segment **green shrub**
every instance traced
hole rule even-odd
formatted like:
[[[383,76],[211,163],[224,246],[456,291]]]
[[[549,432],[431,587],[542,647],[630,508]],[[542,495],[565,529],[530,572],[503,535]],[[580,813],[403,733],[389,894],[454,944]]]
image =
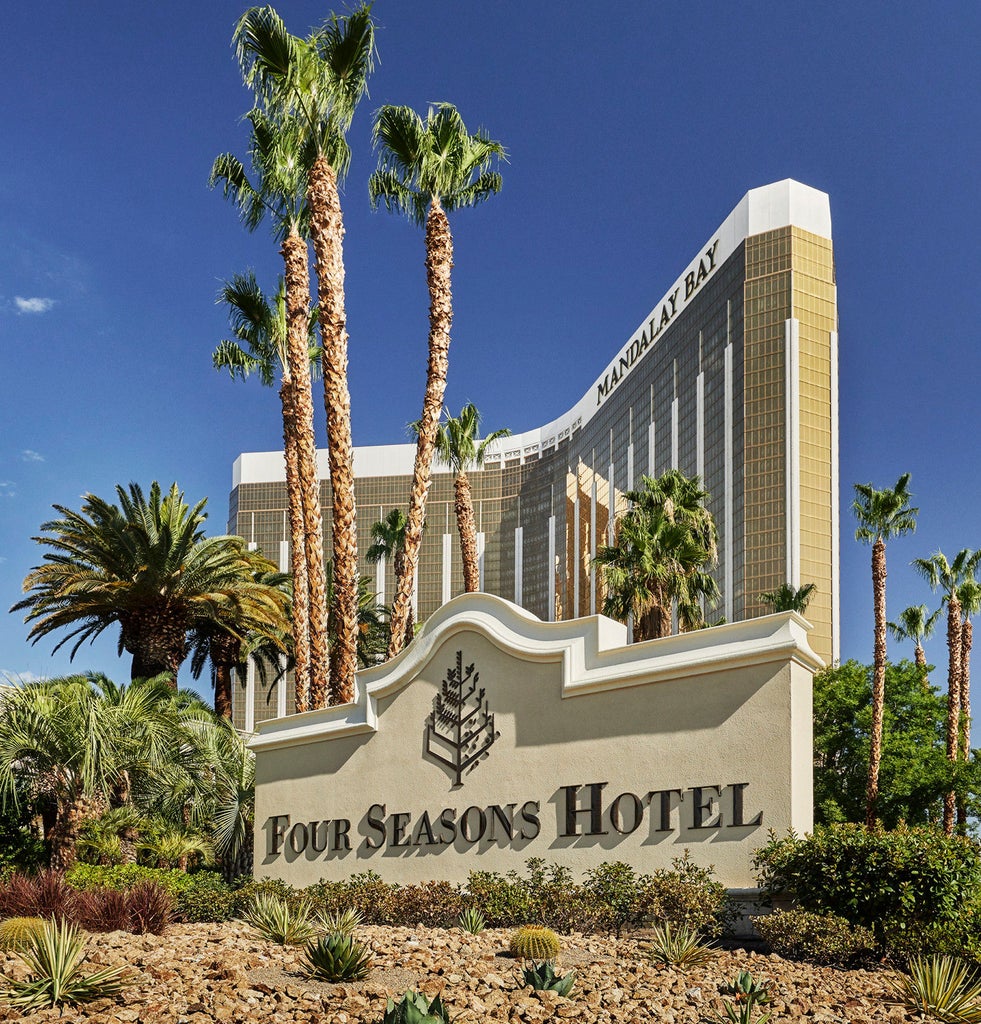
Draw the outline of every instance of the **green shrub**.
[[[829,913],[818,914],[800,909],[790,909],[752,918],[757,930],[773,952],[787,959],[808,961],[824,965],[837,965],[850,963],[875,949],[877,944],[873,932],[861,926],[854,926],[840,916]]]
[[[639,894],[635,924],[663,922],[715,936],[729,929],[736,916],[725,885],[714,878],[713,867],[703,868],[694,864],[687,850],[682,857],[673,859],[671,869],[660,869],[643,878]]]
[[[230,887],[218,874],[208,871],[201,871],[186,876],[191,880],[189,885],[180,889],[175,898],[175,915],[181,920],[188,923],[221,922],[229,920],[234,915],[235,895]]]
[[[514,870],[505,875],[496,872],[476,871],[469,874],[466,890],[469,904],[479,908],[491,927],[513,927],[534,916],[532,912],[532,901],[527,888]]]
[[[856,823],[817,827],[813,836],[772,837],[756,854],[754,862],[761,887],[770,895],[792,896],[801,909],[821,913],[832,913],[872,931],[885,951],[901,955],[935,951],[938,943],[976,934],[981,908],[981,858],[977,845],[965,837],[947,836],[935,826],[901,827],[892,831],[870,830]]]
[[[274,896],[284,901],[296,904],[304,902],[317,907],[324,907],[324,902],[315,898],[313,893],[319,886],[332,883],[318,883],[304,891],[299,891],[287,883],[279,879],[260,879],[247,878],[239,880],[238,884],[232,891],[231,917],[241,917],[254,903],[259,895]]]

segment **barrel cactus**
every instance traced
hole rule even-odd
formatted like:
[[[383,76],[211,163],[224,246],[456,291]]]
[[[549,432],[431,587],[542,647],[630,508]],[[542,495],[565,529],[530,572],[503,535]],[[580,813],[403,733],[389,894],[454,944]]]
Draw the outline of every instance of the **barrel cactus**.
[[[527,925],[519,928],[513,933],[510,942],[510,952],[517,957],[539,961],[550,961],[555,959],[559,952],[560,945],[558,937],[554,931],[542,925]]]
[[[0,922],[0,950],[16,951],[25,948],[31,938],[43,932],[46,922],[44,918],[36,917],[13,917]]]

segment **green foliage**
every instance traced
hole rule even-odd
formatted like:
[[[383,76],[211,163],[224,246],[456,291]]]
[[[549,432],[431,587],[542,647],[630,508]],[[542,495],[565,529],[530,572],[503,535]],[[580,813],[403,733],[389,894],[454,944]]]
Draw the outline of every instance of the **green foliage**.
[[[773,952],[787,959],[808,961],[824,965],[844,965],[869,954],[878,945],[872,931],[859,925],[852,925],[844,918],[832,913],[815,913],[800,909],[778,910],[752,919],[756,929]]]
[[[450,1024],[449,1014],[439,995],[435,996],[431,1002],[421,993],[409,989],[397,1004],[389,997],[382,1024]]]
[[[760,884],[770,894],[792,895],[802,909],[819,913],[830,912],[871,930],[886,951],[905,953],[932,951],[938,938],[945,935],[948,941],[968,941],[978,920],[981,901],[981,856],[975,843],[963,837],[946,836],[937,826],[901,826],[893,831],[867,830],[863,825],[843,824],[816,828],[814,835],[801,838],[793,834],[781,838],[771,835],[769,842],[755,853],[754,863]]]
[[[914,957],[909,964],[909,973],[897,975],[887,981],[899,1001],[912,1011],[947,1024],[981,1024],[981,982],[965,963],[950,956],[934,956],[927,958]]]
[[[10,917],[0,922],[0,950],[16,951],[24,947],[29,940],[43,930],[47,920],[41,917],[21,917]]]
[[[359,912],[351,908],[340,910],[328,911],[319,916],[318,922],[321,929],[328,934],[353,935],[362,922],[362,918]]]
[[[305,946],[302,968],[308,976],[331,982],[351,981],[363,980],[368,974],[372,965],[371,949],[365,944],[357,942],[352,935],[331,933],[320,936]]]
[[[306,903],[295,904],[272,895],[262,894],[256,897],[252,905],[242,916],[243,920],[251,926],[259,936],[269,941],[285,945],[298,945],[306,943],[319,931],[313,921],[310,905]]]
[[[30,872],[38,870],[48,863],[48,851],[47,844],[37,836],[30,823],[32,817],[23,794],[18,792],[17,799],[0,806],[0,879],[15,872]]]
[[[712,866],[704,868],[695,864],[686,849],[682,857],[673,859],[671,869],[657,869],[649,876],[644,876],[636,923],[664,921],[715,936],[728,929],[736,917],[736,912],[729,898],[726,886],[715,878]]]
[[[668,920],[653,927],[651,937],[651,960],[655,965],[677,967],[683,970],[701,965],[712,959],[715,951],[713,945],[704,943],[697,930],[684,925],[674,925]]]
[[[458,919],[459,926],[464,931],[474,935],[478,935],[486,928],[486,919],[479,909],[475,907],[467,907],[461,913]]]
[[[226,921],[234,916],[236,903],[233,891],[216,873],[208,871],[202,871],[187,876],[189,883],[179,891],[175,898],[175,912],[182,921],[189,923]]]
[[[560,945],[558,937],[554,931],[542,925],[525,925],[514,932],[511,937],[509,945],[510,952],[515,956],[536,961],[553,960],[559,954]]]
[[[944,793],[952,787],[951,769],[945,753],[946,699],[926,683],[924,671],[907,660],[886,666],[883,744],[877,816],[887,828],[894,828],[902,821],[916,825],[940,819]],[[850,661],[817,674],[814,679],[814,782],[816,819],[825,824],[843,821],[864,822],[871,725],[872,667]],[[953,782],[955,789],[970,801],[981,788],[981,770],[976,760],[961,766]]]
[[[732,996],[733,1000],[723,999],[723,1013],[718,1019],[735,1024],[766,1024],[773,1013],[768,1012],[759,1017],[755,1016],[757,1006],[765,1006],[770,1002],[769,982],[755,983],[748,971],[740,971],[732,985],[720,987],[720,993],[724,996]]]
[[[3,977],[9,988],[0,993],[1,999],[22,1010],[39,1009],[45,1007],[86,1002],[112,995],[122,990],[129,982],[124,968],[108,968],[89,974],[82,974],[81,965],[84,958],[85,940],[79,929],[64,920],[47,922],[42,930],[18,953],[31,972],[29,979],[16,981]]]
[[[557,974],[552,962],[546,961],[526,967],[523,973],[525,985],[539,991],[552,991],[563,997],[569,996],[576,980],[576,972],[572,971],[563,976]]]

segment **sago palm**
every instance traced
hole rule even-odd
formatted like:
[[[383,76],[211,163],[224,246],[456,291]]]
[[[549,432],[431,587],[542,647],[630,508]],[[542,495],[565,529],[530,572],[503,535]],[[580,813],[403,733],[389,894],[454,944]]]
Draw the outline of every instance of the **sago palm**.
[[[877,489],[871,484],[856,484],[852,510],[859,524],[855,534],[857,541],[872,544],[871,564],[874,608],[874,630],[872,720],[870,735],[870,755],[866,803],[866,825],[871,828],[874,824],[879,790],[879,769],[881,761],[886,657],[886,540],[915,531],[918,508],[910,506],[909,473],[899,478],[894,488]]]
[[[960,744],[962,628],[959,592],[965,581],[972,577],[981,559],[981,552],[963,548],[950,562],[941,550],[924,559],[915,559],[911,565],[929,582],[931,589],[943,591],[943,601],[947,606],[948,680],[947,736],[947,759],[955,763],[959,758]],[[956,794],[952,789],[945,795],[943,820],[945,833],[952,834],[955,820]]]
[[[447,214],[459,208],[473,206],[501,189],[501,175],[490,169],[494,158],[505,158],[504,147],[481,131],[471,136],[455,106],[445,103],[430,108],[425,121],[410,107],[384,105],[376,114],[374,133],[380,164],[369,180],[369,193],[373,208],[382,202],[388,210],[402,214],[425,229],[426,268],[430,303],[427,376],[421,416],[417,424],[417,444],[408,512],[402,572],[396,574],[396,591],[392,606],[390,657],[403,648],[405,636],[410,636],[411,598],[421,542],[437,432],[444,399],[448,366],[448,353],[453,316],[451,274],[453,263],[453,241]]]
[[[365,555],[367,562],[375,565],[385,559],[391,561],[396,581],[400,580],[406,571],[405,566],[405,546],[407,519],[405,512],[400,508],[393,508],[384,520],[374,523],[371,529],[372,543]],[[414,635],[413,608],[410,600],[408,607],[404,639],[401,646],[406,647]]]
[[[222,183],[225,196],[235,200],[247,230],[255,230],[268,212],[284,263],[284,297],[274,310],[250,281],[237,279],[220,296],[229,304],[239,339],[250,345],[260,342],[260,352],[254,353],[264,383],[273,383],[276,362],[282,367],[280,393],[283,414],[284,448],[294,590],[295,695],[297,711],[306,710],[312,693],[315,707],[326,703],[329,670],[327,646],[322,527],[310,371],[321,353],[310,343],[315,313],[311,312],[308,258],[309,209],[304,198],[310,157],[304,134],[294,121],[275,121],[257,108],[248,114],[252,130],[250,153],[255,179],[254,184],[241,161],[228,152],[216,158],[210,184]],[[235,360],[239,354],[227,349],[225,355]],[[247,366],[240,360],[228,369]]]
[[[468,473],[469,469],[482,467],[487,448],[493,441],[510,435],[510,430],[503,428],[495,431],[483,438],[479,438],[480,414],[475,405],[469,403],[463,407],[458,418],[447,415],[445,421],[437,425],[434,443],[436,459],[454,472],[455,513],[460,537],[465,592],[477,592],[480,585],[476,522]],[[419,429],[420,424],[413,424],[413,429]]]
[[[345,703],[353,698],[357,653],[358,563],[349,387],[347,381],[347,336],[344,292],[343,227],[337,180],[347,171],[351,156],[345,137],[365,88],[375,57],[374,28],[369,5],[363,4],[344,17],[333,15],[305,39],[291,35],[272,6],[249,8],[235,27],[234,43],[246,81],[254,89],[263,109],[275,124],[295,126],[302,141],[301,150],[309,155],[306,198],[310,217],[310,234],[315,253],[323,355],[322,359],[332,502],[331,524],[338,638],[331,652],[330,700]]]

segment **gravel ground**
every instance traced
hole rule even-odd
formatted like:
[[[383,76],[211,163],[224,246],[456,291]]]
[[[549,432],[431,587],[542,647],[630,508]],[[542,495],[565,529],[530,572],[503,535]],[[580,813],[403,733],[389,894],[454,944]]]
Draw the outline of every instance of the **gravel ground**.
[[[864,1024],[920,1020],[889,1002],[884,972],[818,968],[747,951],[717,951],[707,965],[685,972],[651,966],[643,939],[565,935],[558,967],[577,971],[577,985],[568,999],[522,987],[520,963],[504,955],[510,932],[490,929],[475,937],[457,930],[362,926],[358,935],[374,949],[374,966],[367,981],[334,985],[307,980],[299,972],[300,952],[256,939],[244,925],[171,925],[163,936],[136,936],[118,932],[89,938],[88,963],[94,967],[125,964],[132,970],[132,985],[119,996],[73,1008],[25,1013],[0,1005],[0,1021],[70,1021],[106,1024],[209,1024],[213,1022],[380,1024],[388,997],[415,986],[431,996],[440,992],[454,1021],[465,1024],[487,1021],[536,1023],[564,1017],[582,1024],[639,1024],[653,1021],[680,1024],[714,1020],[722,1005],[717,991],[742,969],[773,983],[772,1022],[796,1020],[824,1024]],[[0,970],[10,978],[27,974],[19,959],[0,953]]]

